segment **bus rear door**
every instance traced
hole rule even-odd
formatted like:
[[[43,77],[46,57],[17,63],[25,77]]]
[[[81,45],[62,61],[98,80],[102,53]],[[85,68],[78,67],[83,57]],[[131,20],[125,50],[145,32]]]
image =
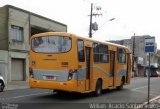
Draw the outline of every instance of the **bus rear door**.
[[[115,74],[114,76],[115,70],[114,71],[115,66],[115,51],[110,51],[110,72],[111,78],[110,76],[111,80],[110,83],[111,81],[110,86],[114,86],[115,84],[114,83],[115,79],[114,81],[115,77],[114,79]]]
[[[90,62],[90,56],[91,58],[90,54],[91,55],[90,51],[91,53],[91,48],[87,47],[85,48],[86,54],[86,76],[85,85],[85,89],[86,91],[90,90],[90,71],[91,71],[90,67],[91,63]]]

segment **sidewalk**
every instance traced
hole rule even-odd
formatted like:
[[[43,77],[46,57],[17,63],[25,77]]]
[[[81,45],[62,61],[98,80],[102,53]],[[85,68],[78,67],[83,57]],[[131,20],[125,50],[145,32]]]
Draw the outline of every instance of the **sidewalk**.
[[[160,109],[160,95],[155,97],[151,99],[150,100],[149,106],[148,103],[149,102],[146,102],[140,106],[140,109]]]
[[[11,90],[22,89],[29,88],[28,82],[26,81],[14,81],[7,83],[4,90]]]

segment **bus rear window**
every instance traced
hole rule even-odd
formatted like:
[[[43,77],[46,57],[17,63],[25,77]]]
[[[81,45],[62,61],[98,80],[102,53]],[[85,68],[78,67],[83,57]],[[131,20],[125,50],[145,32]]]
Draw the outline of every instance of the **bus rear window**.
[[[71,39],[70,37],[62,36],[45,36],[41,37],[37,37],[32,39],[32,49],[34,52],[43,53],[59,53],[68,52],[71,48]]]

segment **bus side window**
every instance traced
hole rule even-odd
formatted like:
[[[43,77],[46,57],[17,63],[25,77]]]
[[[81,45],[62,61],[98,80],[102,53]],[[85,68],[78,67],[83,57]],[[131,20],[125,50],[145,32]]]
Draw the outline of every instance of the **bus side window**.
[[[117,53],[118,62],[124,64],[126,63],[126,52],[124,48],[118,48],[118,53],[117,51],[118,55]]]
[[[95,63],[99,63],[99,48],[98,43],[94,43],[93,46],[94,57],[94,61]]]
[[[108,48],[108,46],[107,45],[94,43],[93,45],[94,57],[94,62],[97,63],[108,63],[109,61]]]
[[[99,47],[99,53],[100,57],[99,55],[100,59],[100,63],[108,63],[109,61],[108,50],[108,46],[103,44],[100,44]]]
[[[84,62],[85,61],[84,50],[84,41],[82,39],[78,39],[77,43],[78,47],[78,58],[79,62]]]

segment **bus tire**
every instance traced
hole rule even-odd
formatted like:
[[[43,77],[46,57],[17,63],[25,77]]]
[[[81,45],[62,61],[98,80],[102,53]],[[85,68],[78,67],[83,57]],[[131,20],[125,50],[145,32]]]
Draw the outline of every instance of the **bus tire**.
[[[98,80],[96,84],[95,92],[95,96],[100,96],[102,92],[102,81],[100,80]]]
[[[68,92],[67,91],[57,90],[52,91],[55,93],[56,91],[56,94],[62,95],[60,94],[64,95],[62,94],[68,94]]]
[[[116,89],[121,90],[122,90],[125,82],[125,78],[123,76],[121,80],[120,86],[117,86]]]
[[[3,92],[4,90],[4,86],[5,88],[3,81],[0,81],[0,92]]]

